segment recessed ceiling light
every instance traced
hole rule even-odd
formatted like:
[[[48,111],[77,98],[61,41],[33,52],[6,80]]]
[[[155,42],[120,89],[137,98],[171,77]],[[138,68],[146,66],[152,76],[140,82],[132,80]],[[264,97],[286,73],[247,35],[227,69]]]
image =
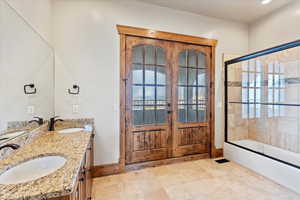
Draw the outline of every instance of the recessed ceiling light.
[[[272,0],[263,0],[260,2],[264,5],[268,4],[272,2]]]

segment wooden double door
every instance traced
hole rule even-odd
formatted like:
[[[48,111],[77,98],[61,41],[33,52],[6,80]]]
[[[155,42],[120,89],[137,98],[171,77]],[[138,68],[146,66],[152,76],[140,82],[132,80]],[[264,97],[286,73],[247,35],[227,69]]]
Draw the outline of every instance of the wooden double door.
[[[211,47],[194,45],[182,43],[131,36],[126,36],[126,104],[125,108],[126,112],[126,164],[130,164],[148,161],[158,160],[196,154],[210,153],[210,138],[211,136],[210,125],[211,86],[210,81],[212,75],[211,71]]]

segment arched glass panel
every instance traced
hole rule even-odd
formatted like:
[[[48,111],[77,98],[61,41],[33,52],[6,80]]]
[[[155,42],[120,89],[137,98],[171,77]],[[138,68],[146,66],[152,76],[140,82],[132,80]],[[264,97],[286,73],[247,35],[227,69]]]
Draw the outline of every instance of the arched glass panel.
[[[207,106],[208,98],[208,86],[206,58],[206,55],[200,52],[193,50],[184,50],[179,55],[178,83],[178,120],[181,122],[197,122],[206,121]]]
[[[167,119],[167,112],[166,108],[167,98],[166,92],[167,86],[166,70],[165,66],[166,62],[166,57],[164,49],[155,46],[149,45],[141,45],[133,48],[132,62],[132,103],[133,107],[132,111],[133,117],[133,125],[141,125],[158,124],[165,123]]]

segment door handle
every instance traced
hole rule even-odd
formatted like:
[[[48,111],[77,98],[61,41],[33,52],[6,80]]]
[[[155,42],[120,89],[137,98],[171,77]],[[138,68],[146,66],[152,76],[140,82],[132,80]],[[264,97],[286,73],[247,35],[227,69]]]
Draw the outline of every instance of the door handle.
[[[168,110],[167,113],[170,114],[174,111],[171,110]]]

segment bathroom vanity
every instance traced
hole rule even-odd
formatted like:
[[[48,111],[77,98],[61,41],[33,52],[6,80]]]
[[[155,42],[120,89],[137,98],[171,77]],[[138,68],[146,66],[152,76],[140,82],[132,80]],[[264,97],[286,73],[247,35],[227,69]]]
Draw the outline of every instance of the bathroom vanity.
[[[93,163],[93,135],[85,153],[85,155],[81,166],[79,171],[75,185],[71,194],[65,196],[54,198],[50,198],[50,200],[91,200],[92,190],[92,176],[91,172]]]
[[[59,131],[48,131],[43,134],[30,143],[21,148],[11,155],[1,160],[0,161],[0,199],[11,200],[19,200],[23,199],[38,200],[91,200],[92,180],[91,171],[93,164],[93,152],[94,136],[93,131],[82,130],[80,131],[60,133]],[[54,165],[59,166],[55,168],[49,167]]]

